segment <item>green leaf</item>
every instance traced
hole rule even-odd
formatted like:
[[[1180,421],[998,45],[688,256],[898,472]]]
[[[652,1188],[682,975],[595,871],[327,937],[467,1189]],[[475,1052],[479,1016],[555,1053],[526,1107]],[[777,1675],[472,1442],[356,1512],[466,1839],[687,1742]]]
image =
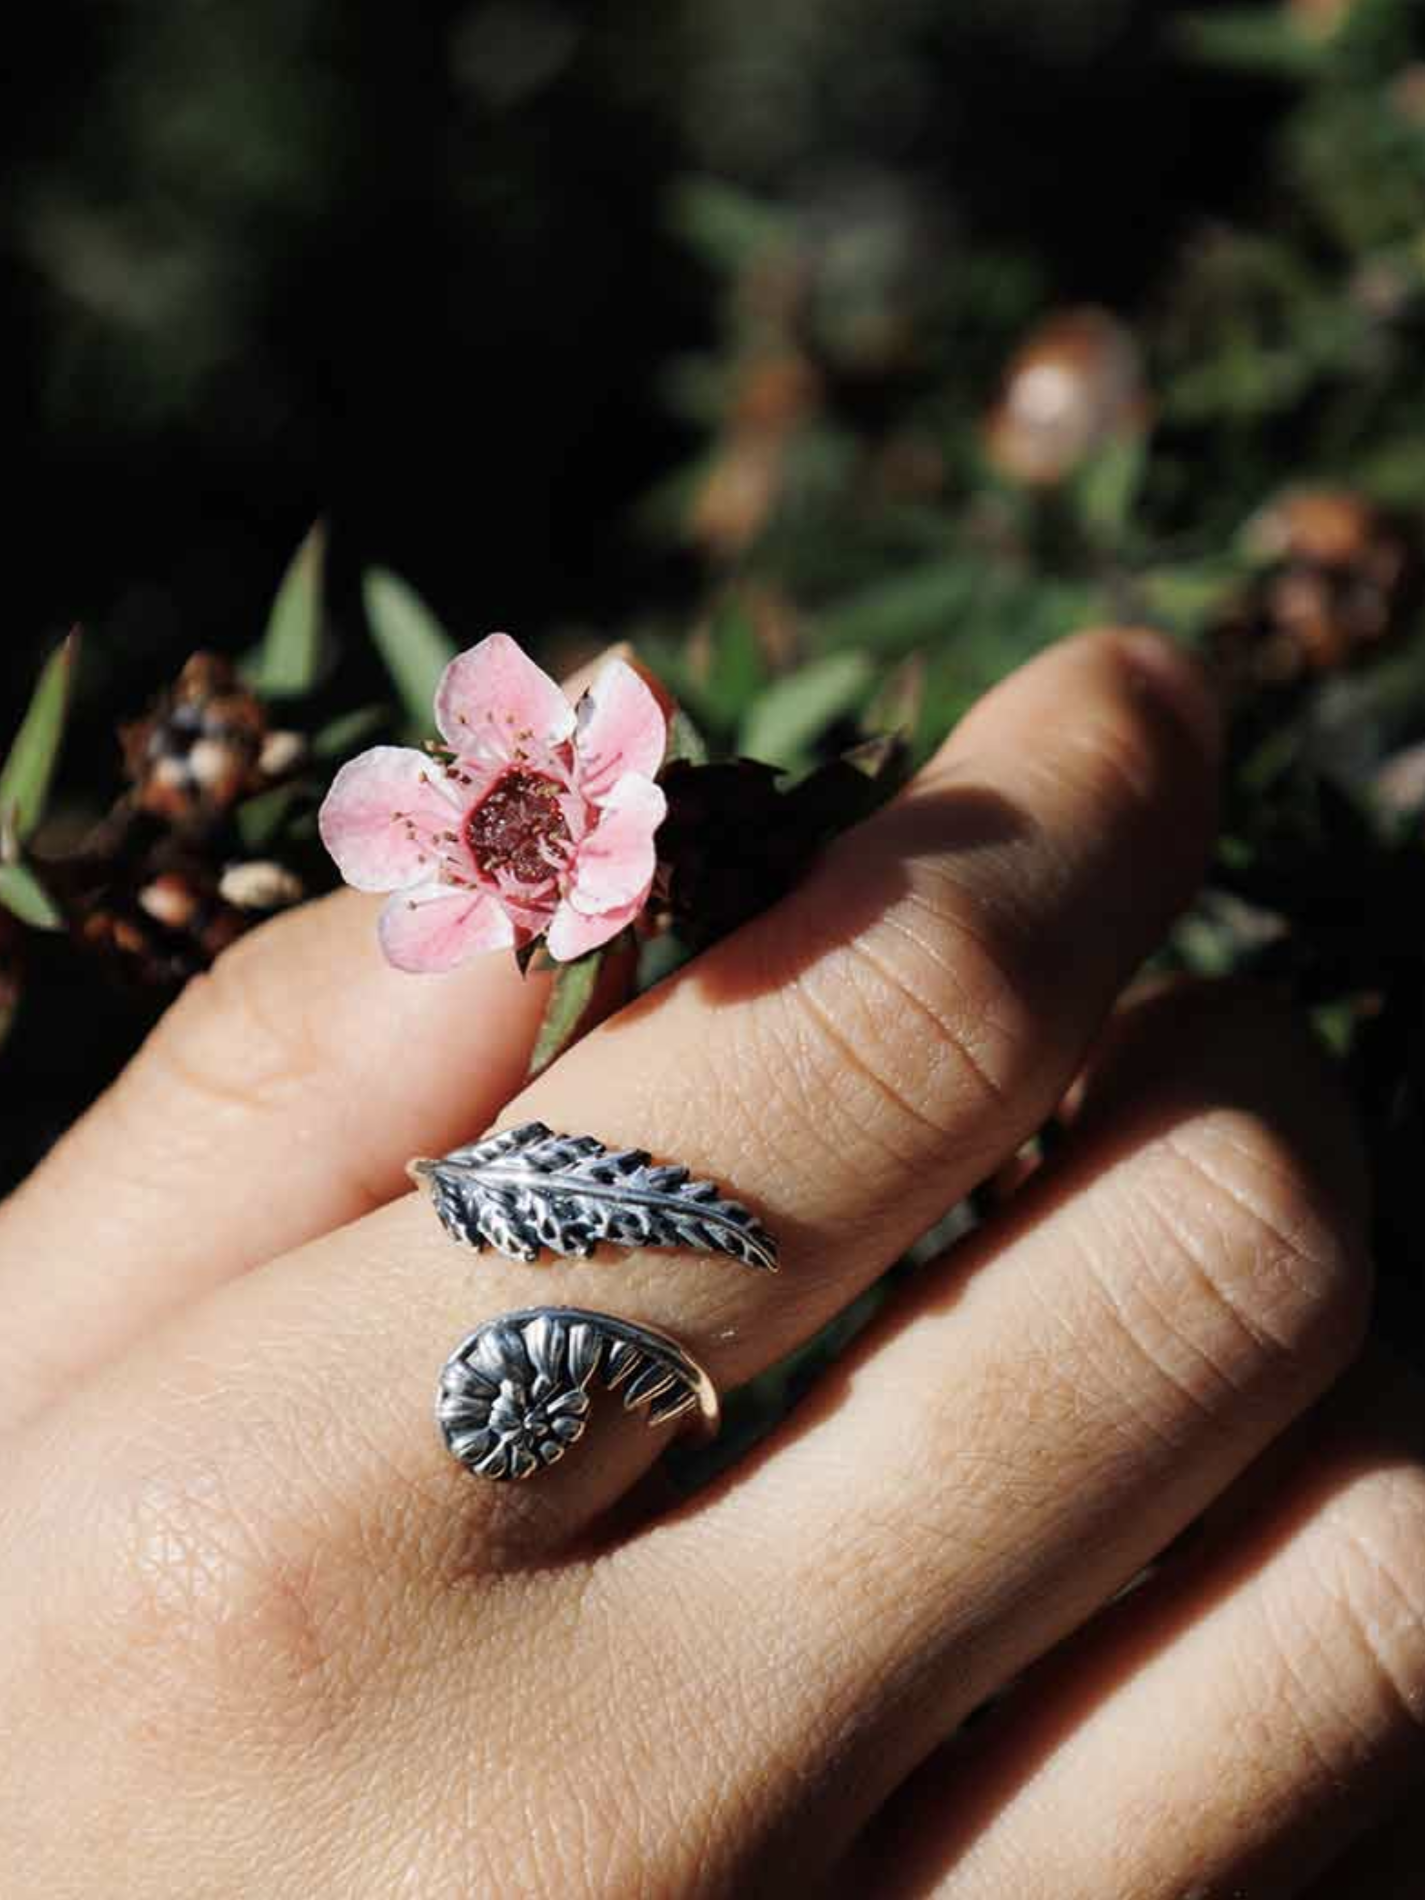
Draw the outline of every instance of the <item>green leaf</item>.
[[[1140,574],[1134,579],[1135,611],[1140,617],[1162,625],[1185,639],[1198,640],[1236,595],[1248,568],[1243,559],[1224,559],[1216,556],[1190,564],[1156,567]]]
[[[716,724],[734,730],[747,714],[768,680],[768,671],[752,619],[735,596],[724,601],[715,614],[710,631],[710,660],[700,696],[709,716]]]
[[[871,736],[840,754],[840,763],[873,782],[880,782],[902,773],[908,749],[904,736],[900,733],[884,733]]]
[[[542,1073],[575,1038],[592,999],[601,967],[610,946],[605,945],[569,962],[558,964],[529,1064],[528,1076],[532,1078]]]
[[[1178,22],[1175,35],[1188,54],[1200,62],[1230,71],[1265,75],[1291,81],[1308,78],[1326,65],[1331,34],[1306,32],[1283,4],[1188,15]]]
[[[323,587],[325,556],[325,526],[319,520],[309,531],[290,562],[276,593],[261,642],[245,662],[243,670],[255,691],[267,698],[299,697],[313,690],[322,657],[324,624]]]
[[[318,730],[310,741],[311,757],[321,760],[343,759],[369,738],[386,726],[391,716],[391,709],[383,705],[367,705],[339,715]]]
[[[77,628],[57,647],[42,670],[25,715],[0,772],[0,844],[23,842],[32,835],[42,818],[62,744],[79,644]]]
[[[687,175],[675,181],[667,197],[669,223],[677,236],[715,270],[738,272],[756,255],[786,243],[792,230],[786,213],[724,181],[709,176]]]
[[[739,733],[739,749],[747,756],[772,764],[794,764],[832,722],[848,713],[864,695],[874,676],[873,664],[863,652],[845,651],[826,655],[775,681],[751,708]]]
[[[1071,491],[1073,503],[1087,537],[1096,544],[1114,550],[1121,542],[1130,522],[1147,467],[1147,444],[1143,435],[1135,431],[1106,442],[1074,475]]]
[[[386,569],[372,568],[363,575],[363,599],[372,635],[395,685],[408,720],[422,731],[430,730],[435,691],[443,670],[457,652],[456,645],[412,587]]]
[[[250,854],[262,851],[276,838],[299,799],[298,787],[291,785],[283,785],[256,794],[241,803],[234,814],[244,848]]]
[[[40,930],[55,931],[63,929],[63,917],[31,866],[19,863],[0,865],[0,904],[23,923]]]
[[[669,722],[668,742],[664,762],[665,767],[677,763],[685,763],[696,766],[705,765],[709,759],[709,748],[697,725],[682,707],[678,706],[674,709]]]
[[[957,558],[926,564],[907,573],[872,582],[847,599],[819,614],[816,629],[823,645],[838,647],[865,647],[884,651],[907,648],[929,641],[942,641],[971,608],[981,581],[981,569],[973,560]]]
[[[902,734],[912,742],[919,730],[925,702],[926,666],[923,654],[914,652],[892,670],[881,683],[862,713],[859,729],[869,738],[885,735]]]

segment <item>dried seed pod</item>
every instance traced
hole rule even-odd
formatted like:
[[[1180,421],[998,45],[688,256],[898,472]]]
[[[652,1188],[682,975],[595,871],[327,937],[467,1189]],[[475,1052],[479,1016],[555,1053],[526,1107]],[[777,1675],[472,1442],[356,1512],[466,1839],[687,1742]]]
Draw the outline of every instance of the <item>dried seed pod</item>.
[[[751,544],[766,526],[781,496],[789,447],[798,430],[818,412],[822,398],[821,378],[810,360],[794,346],[778,344],[749,354],[737,374],[722,441],[710,468],[693,501],[688,521],[693,539],[715,558],[731,560]]]
[[[739,429],[782,431],[798,426],[817,410],[821,397],[821,379],[811,362],[799,352],[790,348],[753,357],[744,366],[734,391],[730,420]]]
[[[137,905],[147,916],[168,929],[182,931],[189,927],[205,901],[202,893],[195,889],[191,880],[176,871],[162,873],[140,889],[137,895]]]
[[[1377,511],[1365,497],[1348,490],[1319,488],[1292,491],[1274,500],[1249,522],[1244,537],[1249,551],[1259,559],[1322,566],[1345,566],[1370,556],[1381,522]]]
[[[259,764],[266,736],[266,715],[260,700],[240,682],[230,662],[218,655],[200,652],[188,659],[177,680],[146,717],[120,729],[124,761],[136,808],[179,827],[199,827],[228,812],[239,799],[261,786],[263,776]]]
[[[306,759],[308,744],[305,734],[285,729],[269,731],[262,744],[257,761],[257,770],[262,779],[273,780],[286,776]]]
[[[693,502],[689,526],[696,542],[715,558],[731,560],[750,545],[768,522],[781,492],[785,442],[779,433],[757,430],[734,432],[721,450]]]
[[[293,874],[272,861],[230,867],[248,874],[246,895],[275,900],[248,908],[236,902],[199,844],[158,828],[153,819],[121,808],[128,821],[96,834],[97,848],[46,867],[60,892],[75,944],[97,957],[123,982],[145,988],[174,989],[205,969],[268,910],[304,894]]]
[[[1033,330],[1010,362],[999,397],[984,424],[985,453],[1004,476],[1034,486],[1051,486],[1060,482],[1096,450],[1147,427],[1148,405],[1139,350],[1132,333],[1108,311],[1086,306],[1055,313]]]
[[[1225,680],[1239,687],[1285,683],[1352,664],[1391,636],[1407,618],[1418,580],[1418,550],[1405,527],[1361,495],[1348,490],[1312,489],[1285,494],[1260,512],[1244,531],[1245,546],[1264,566],[1211,632],[1210,648]]]
[[[218,885],[218,894],[226,902],[244,911],[271,912],[300,902],[306,893],[302,881],[287,867],[269,860],[252,860],[231,865],[224,871]]]

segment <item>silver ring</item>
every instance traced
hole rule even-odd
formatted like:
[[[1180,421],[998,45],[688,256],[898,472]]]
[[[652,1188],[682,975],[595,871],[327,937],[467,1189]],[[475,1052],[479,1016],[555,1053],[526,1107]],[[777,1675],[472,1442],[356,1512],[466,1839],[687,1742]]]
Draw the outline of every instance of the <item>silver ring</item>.
[[[496,1480],[523,1480],[559,1461],[584,1433],[591,1407],[590,1388],[597,1377],[607,1390],[622,1387],[626,1413],[645,1405],[650,1428],[692,1418],[708,1433],[716,1431],[720,1413],[718,1395],[706,1371],[670,1336],[610,1315],[567,1307],[543,1307],[511,1312],[485,1322],[467,1337],[446,1362],[439,1385],[435,1415],[447,1449],[474,1474]]]
[[[559,1256],[585,1258],[602,1242],[630,1248],[674,1248],[727,1254],[754,1268],[776,1271],[778,1244],[759,1220],[740,1203],[723,1197],[714,1183],[695,1179],[679,1163],[655,1164],[644,1150],[611,1150],[594,1136],[557,1134],[536,1120],[457,1149],[439,1159],[417,1158],[408,1164],[408,1174],[427,1191],[446,1230],[457,1241],[480,1249],[487,1246],[512,1259],[533,1263],[544,1248]]]

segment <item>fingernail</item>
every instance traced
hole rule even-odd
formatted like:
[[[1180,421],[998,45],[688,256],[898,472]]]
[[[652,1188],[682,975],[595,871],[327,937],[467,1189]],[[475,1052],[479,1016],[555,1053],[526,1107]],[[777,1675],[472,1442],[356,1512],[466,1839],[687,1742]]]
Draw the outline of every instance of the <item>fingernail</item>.
[[[1219,697],[1205,668],[1190,654],[1166,635],[1146,630],[1134,630],[1124,635],[1124,647],[1144,692],[1182,724],[1207,760],[1215,766],[1222,754],[1223,718]]]

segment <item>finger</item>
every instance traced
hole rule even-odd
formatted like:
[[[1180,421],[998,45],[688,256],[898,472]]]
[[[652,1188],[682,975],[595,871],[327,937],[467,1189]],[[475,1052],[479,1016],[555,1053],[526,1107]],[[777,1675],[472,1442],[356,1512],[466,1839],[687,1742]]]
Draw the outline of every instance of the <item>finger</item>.
[[[417,1149],[450,1145],[492,1118],[521,1083],[548,987],[544,978],[522,979],[509,956],[488,957],[450,975],[414,979],[387,966],[376,945],[376,900],[345,890],[255,930],[219,959],[212,973],[190,984],[123,1075],[0,1212],[0,1291],[7,1322],[0,1334],[0,1427],[12,1425],[185,1302],[249,1267],[357,1217],[404,1190],[403,1162]]]
[[[187,1429],[206,1411],[223,1466],[271,1492],[271,1471],[291,1471],[290,1507],[310,1518],[311,1489],[343,1498],[357,1523],[380,1518],[379,1537],[411,1528],[388,1504],[393,1477],[441,1513],[433,1533],[449,1567],[500,1560],[488,1523],[497,1496],[510,1536],[563,1541],[616,1498],[660,1443],[634,1419],[526,1488],[471,1486],[423,1423],[441,1357],[483,1316],[540,1303],[606,1307],[681,1338],[724,1385],[752,1374],[820,1325],[1030,1131],[1062,1089],[1119,985],[1190,890],[1203,856],[1210,814],[1209,761],[1197,729],[1197,678],[1155,643],[1107,634],[1064,643],[989,697],[905,798],[841,841],[788,899],[580,1043],[506,1111],[678,1159],[763,1210],[784,1244],[780,1276],[658,1253],[529,1267],[453,1249],[423,1199],[411,1196],[229,1288],[73,1405],[66,1470],[84,1466],[86,1436],[136,1407],[135,1393],[178,1385]]]
[[[1343,1392],[1325,1431],[1313,1421],[1266,1510],[1128,1599],[1021,1685],[993,1716],[932,1760],[865,1844],[891,1874],[883,1889],[976,1900],[1006,1893],[1168,1900],[1184,1893],[1245,1893],[1271,1900],[1304,1893],[1333,1861],[1377,1824],[1425,1769],[1425,1393],[1374,1365]],[[1329,1876],[1328,1892],[1371,1900],[1385,1850],[1376,1842],[1353,1855],[1361,1880]]]
[[[912,1767],[974,1708],[1084,1620],[1200,1512],[1341,1369],[1360,1334],[1366,1299],[1359,1164],[1342,1110],[1294,1029],[1253,1001],[1205,992],[1167,1013],[1149,1006],[1138,1025],[1154,1086],[1021,1191],[1006,1216],[957,1254],[835,1370],[758,1462],[696,1508],[655,1527],[615,1557],[632,1601],[676,1595],[683,1630],[736,1628],[739,1680],[776,1681],[766,1718],[768,1755],[752,1759],[731,1790],[765,1809],[788,1790],[772,1776],[762,1799],[751,1785],[770,1759],[799,1761],[801,1821],[833,1853]],[[704,1693],[706,1719],[715,1725],[720,1698],[739,1693],[732,1679]]]
[[[8,1318],[0,1336],[0,1428],[17,1423],[181,1305],[233,1275],[363,1213],[401,1190],[398,1154],[489,1120],[520,1083],[543,1002],[543,982],[522,982],[510,958],[489,959],[445,978],[414,981],[385,966],[376,947],[374,900],[344,891],[261,928],[238,944],[167,1013],[135,1062],[0,1213],[0,1295]]]

